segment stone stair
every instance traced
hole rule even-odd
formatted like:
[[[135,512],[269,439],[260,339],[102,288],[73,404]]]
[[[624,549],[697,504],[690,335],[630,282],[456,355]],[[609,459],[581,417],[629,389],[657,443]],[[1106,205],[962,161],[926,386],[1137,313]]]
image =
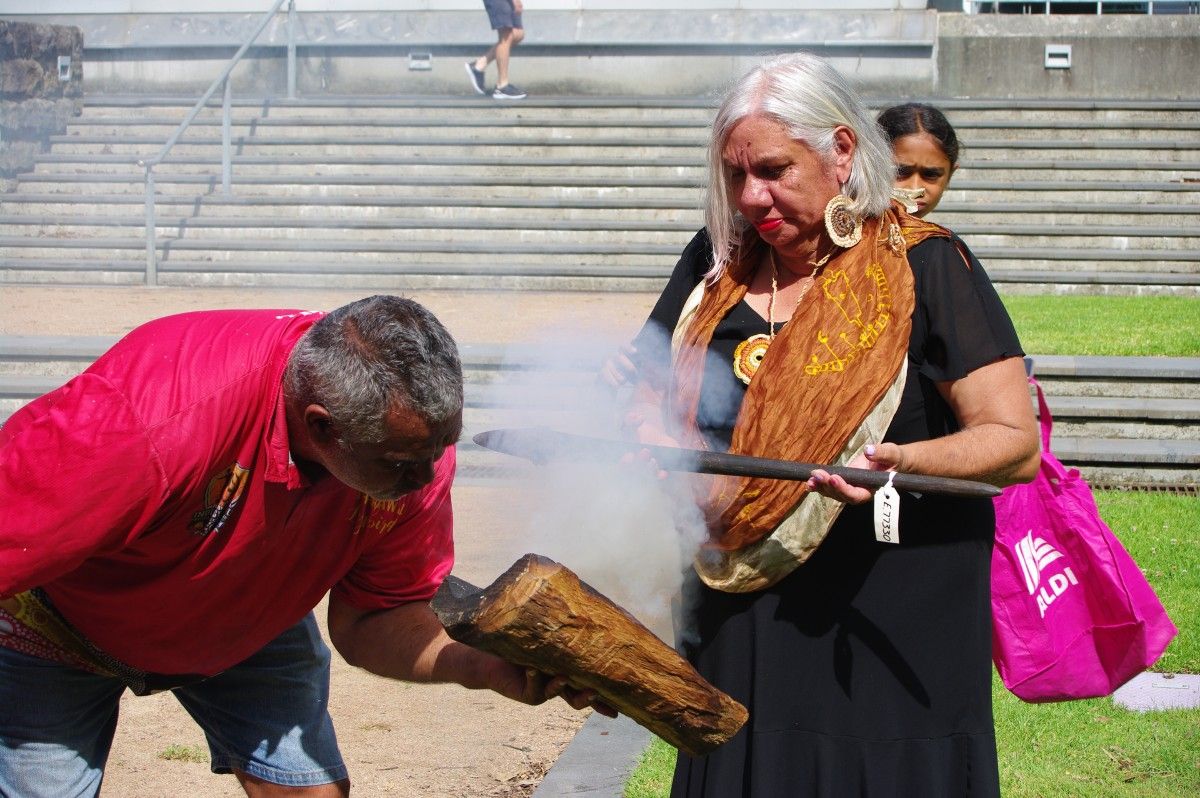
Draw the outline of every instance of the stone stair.
[[[1141,486],[1194,490],[1200,487],[1200,358],[1034,356],[1034,373],[1045,390],[1054,420],[1052,450],[1062,462],[1079,468],[1093,486]],[[512,347],[495,343],[462,346],[466,385],[465,433],[459,450],[464,478],[485,478],[499,469],[518,467],[518,461],[480,448],[469,440],[474,433],[496,427],[546,426],[582,432],[604,424],[605,414],[615,413],[613,399],[597,386],[594,375],[608,349],[573,347],[570,352],[545,346]],[[62,384],[83,369],[115,341],[113,337],[0,335],[0,422],[30,400]]]
[[[700,221],[699,205],[711,100],[702,98],[537,98],[502,107],[489,100],[420,97],[238,102],[232,115],[233,193],[221,192],[221,109],[207,108],[155,172],[159,284],[180,285],[347,287],[396,290],[442,287],[657,291]],[[968,240],[1004,292],[1200,295],[1200,102],[941,101],[965,144],[960,168],[935,217]],[[88,97],[84,111],[10,194],[0,195],[0,282],[140,285],[146,269],[144,171],[136,162],[157,153],[188,109],[171,98]]]

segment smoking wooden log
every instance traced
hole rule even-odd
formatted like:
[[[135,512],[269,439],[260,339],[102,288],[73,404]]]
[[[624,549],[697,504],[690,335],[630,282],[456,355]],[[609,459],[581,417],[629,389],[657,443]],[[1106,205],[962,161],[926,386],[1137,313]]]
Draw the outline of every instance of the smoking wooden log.
[[[687,661],[623,609],[586,584],[565,566],[536,554],[526,554],[489,586],[481,590],[453,577],[448,578],[430,604],[452,638],[516,664],[567,677],[573,687],[595,689],[601,699],[688,755],[701,756],[732,738],[749,716],[743,706],[707,682]]]

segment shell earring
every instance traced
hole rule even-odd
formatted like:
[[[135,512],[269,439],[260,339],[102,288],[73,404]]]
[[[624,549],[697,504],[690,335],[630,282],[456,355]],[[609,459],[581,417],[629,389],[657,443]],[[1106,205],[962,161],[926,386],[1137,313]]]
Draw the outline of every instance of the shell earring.
[[[849,211],[852,199],[840,193],[829,201],[825,209],[824,216],[826,230],[832,241],[837,245],[847,249],[852,247],[862,240],[862,223],[861,219],[853,217]]]

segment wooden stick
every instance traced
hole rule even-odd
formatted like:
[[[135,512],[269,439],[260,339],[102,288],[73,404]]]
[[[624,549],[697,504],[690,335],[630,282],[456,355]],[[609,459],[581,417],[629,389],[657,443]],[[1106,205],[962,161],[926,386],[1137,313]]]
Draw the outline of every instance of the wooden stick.
[[[803,481],[807,480],[816,468],[842,476],[849,485],[875,490],[884,486],[892,472],[789,461],[717,452],[648,445],[576,435],[543,428],[510,429],[487,430],[472,438],[480,446],[527,459],[539,464],[567,460],[596,460],[616,462],[621,456],[647,450],[662,470]],[[963,497],[992,498],[1001,494],[1001,489],[987,483],[944,477],[895,472],[892,485],[897,489],[917,493],[932,493]]]

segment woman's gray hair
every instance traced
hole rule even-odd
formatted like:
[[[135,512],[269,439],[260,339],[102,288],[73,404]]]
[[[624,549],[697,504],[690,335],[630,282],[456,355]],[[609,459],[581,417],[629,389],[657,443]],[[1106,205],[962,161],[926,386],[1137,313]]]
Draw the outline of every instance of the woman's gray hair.
[[[729,198],[728,182],[722,152],[734,128],[746,118],[757,114],[778,121],[793,138],[805,144],[829,164],[835,153],[834,129],[842,125],[853,131],[857,139],[849,177],[842,191],[852,200],[848,212],[857,217],[877,217],[888,207],[894,182],[895,168],[891,148],[877,124],[848,82],[824,59],[804,52],[773,57],[748,73],[733,86],[719,107],[713,123],[708,153],[708,182],[705,197],[705,221],[713,246],[713,267],[705,276],[715,280],[737,256],[750,223],[737,212]]]
[[[306,405],[316,403],[326,408],[343,441],[350,444],[380,443],[387,438],[387,413],[398,407],[413,411],[431,426],[441,426],[463,410],[463,376],[457,347],[451,335],[433,314],[415,301],[395,296],[377,295],[337,308],[315,323],[293,348],[284,379],[288,398]]]

